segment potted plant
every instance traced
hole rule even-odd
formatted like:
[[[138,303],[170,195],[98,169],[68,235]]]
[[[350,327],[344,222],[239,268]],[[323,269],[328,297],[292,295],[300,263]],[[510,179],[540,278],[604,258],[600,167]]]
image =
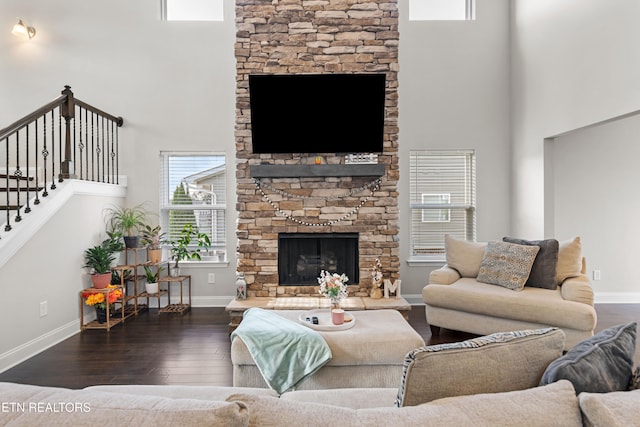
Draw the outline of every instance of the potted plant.
[[[141,231],[142,235],[142,244],[147,247],[148,259],[151,262],[156,264],[161,262],[162,254],[161,243],[166,233],[162,233],[160,224],[152,228],[149,224],[145,224]]]
[[[114,256],[114,260],[111,266],[114,267],[118,265],[120,258],[120,254],[125,248],[123,240],[123,236],[121,232],[117,231],[107,231],[106,233],[108,237],[102,242],[102,246],[111,252]]]
[[[103,246],[99,245],[87,249],[84,254],[85,260],[85,265],[82,267],[89,267],[92,271],[92,277],[93,287],[98,289],[105,288],[110,284],[111,278],[111,263],[114,259],[113,253]]]
[[[106,323],[106,309],[108,304],[112,315],[111,309],[115,303],[123,297],[123,291],[115,286],[109,285],[108,287],[114,289],[106,294],[103,292],[93,292],[90,290],[83,292],[82,295],[86,305],[95,307],[97,319],[99,323]]]
[[[182,229],[178,238],[174,240],[170,240],[165,242],[171,245],[171,259],[176,263],[170,266],[169,273],[171,277],[179,276],[179,261],[183,260],[194,259],[200,260],[201,258],[200,251],[208,251],[210,247],[210,240],[207,234],[201,232],[191,224],[185,224]],[[193,239],[198,246],[195,248],[190,248]]]
[[[162,268],[158,268],[156,272],[155,272],[149,267],[145,265],[144,267],[146,279],[145,289],[148,294],[157,294],[159,291],[159,284],[158,282]]]
[[[147,211],[141,204],[133,207],[114,207],[106,209],[106,214],[107,222],[111,231],[115,232],[119,232],[123,235],[125,244],[127,248],[137,248],[139,243],[139,235],[137,234],[145,225]]]

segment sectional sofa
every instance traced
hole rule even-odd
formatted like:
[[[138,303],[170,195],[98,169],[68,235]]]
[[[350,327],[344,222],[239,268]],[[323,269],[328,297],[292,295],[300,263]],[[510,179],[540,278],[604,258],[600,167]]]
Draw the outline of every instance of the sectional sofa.
[[[636,373],[632,371],[636,324],[632,323],[603,331],[563,355],[564,333],[556,328],[495,334],[458,343],[422,347],[407,354],[398,388],[354,388],[288,391],[279,396],[269,388],[103,385],[78,390],[7,383],[0,383],[0,426],[84,426],[107,425],[166,426],[180,425],[213,426],[321,426],[332,425],[355,426],[389,425],[400,426],[428,425],[439,426],[640,426],[640,391]]]

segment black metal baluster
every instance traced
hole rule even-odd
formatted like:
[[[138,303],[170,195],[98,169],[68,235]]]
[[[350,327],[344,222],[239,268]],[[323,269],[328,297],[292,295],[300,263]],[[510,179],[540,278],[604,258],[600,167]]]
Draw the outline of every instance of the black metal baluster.
[[[55,109],[51,111],[51,145],[50,143],[51,149],[51,184],[50,189],[53,190],[57,188],[55,182],[55,175],[56,177],[55,170]]]
[[[16,206],[17,214],[16,212],[15,222],[19,222],[23,219],[20,214],[20,191],[22,176],[22,172],[20,169],[20,163],[19,165],[20,158],[19,135],[19,130],[15,132],[16,138],[16,169],[14,172],[14,178],[16,185]]]
[[[6,202],[5,206],[6,212],[6,218],[5,231],[10,231],[11,229],[10,221],[9,196],[10,192],[9,181],[9,146],[10,148],[9,139],[8,135],[5,139],[6,151],[5,175],[6,191]]]
[[[62,175],[63,167],[63,147],[62,118],[62,106],[60,106],[58,110],[58,120],[59,124],[58,128],[59,132],[58,135],[59,139],[58,144],[58,151],[59,155],[58,162],[58,182],[63,182],[63,173]]]
[[[73,171],[69,171],[73,176],[77,178],[78,176],[76,172],[76,122],[75,113],[73,119],[72,117],[73,129],[73,154],[72,152],[73,161],[72,159],[73,165]]]
[[[95,136],[94,127],[94,114],[92,111],[91,118],[91,142],[92,160],[91,164],[92,174],[92,181],[95,181],[95,167],[96,163],[95,154],[95,143],[94,134]]]
[[[101,157],[102,163],[102,178],[100,182],[106,182],[105,179],[105,166],[106,154],[108,151],[108,146],[106,151],[104,146],[105,140],[105,118],[103,115],[102,119],[101,128],[101,144],[102,150],[101,148],[102,159]]]
[[[49,153],[47,147],[47,127],[46,112],[43,116],[43,147],[42,151],[43,163],[43,181],[44,179],[43,188],[44,190],[42,194],[43,198],[48,196],[47,183],[47,158]]]
[[[116,138],[115,147],[115,153],[114,157],[116,158],[116,171],[115,169],[116,184],[119,184],[119,152],[118,154],[119,146],[119,130],[117,126],[115,129],[115,140]]]
[[[34,205],[39,205],[40,203],[39,194],[40,190],[39,185],[39,179],[38,160],[39,156],[38,155],[38,117],[35,120],[35,143],[34,147],[35,171],[35,196]]]
[[[89,128],[88,123],[89,125],[88,116],[88,112],[85,108],[85,159],[86,157],[85,166],[85,180],[89,180],[89,147],[89,138],[88,134]]]
[[[80,140],[78,145],[79,151],[79,172],[80,170],[79,177],[81,179],[83,179],[83,157],[84,152],[83,133],[82,107],[79,107],[79,115],[80,119],[79,130],[79,138]],[[85,175],[84,179],[86,179]]]
[[[113,120],[110,120],[111,128],[109,133],[111,142],[110,156],[111,164],[111,172],[109,176],[110,177],[110,181],[108,182],[112,183],[115,182],[115,177],[114,175],[115,167],[114,139],[113,134],[114,124]]]
[[[24,213],[28,213],[31,212],[30,201],[30,182],[31,180],[29,164],[29,147],[30,143],[29,132],[29,126],[27,123],[26,130],[26,159],[25,163],[26,169],[26,205]]]

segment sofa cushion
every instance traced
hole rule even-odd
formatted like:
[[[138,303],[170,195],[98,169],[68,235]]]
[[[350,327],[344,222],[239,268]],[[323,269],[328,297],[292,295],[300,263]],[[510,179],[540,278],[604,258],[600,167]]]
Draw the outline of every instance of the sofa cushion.
[[[280,400],[289,400],[299,402],[322,403],[328,405],[332,405],[354,409],[389,407],[393,407],[397,394],[397,388],[333,388],[335,389],[313,390],[298,390],[286,392],[280,396]]]
[[[572,382],[577,393],[585,392],[600,393],[627,390],[632,377],[632,371],[636,346],[636,336],[637,322],[630,323],[616,326],[603,330],[592,337],[579,343],[571,349],[567,353],[550,364],[545,371],[540,383],[542,385],[565,379]]]
[[[133,395],[92,390],[76,390],[7,383],[0,383],[0,402],[14,402],[22,406],[15,406],[9,411],[0,411],[0,425],[32,426],[36,425],[59,426],[89,426],[102,425],[127,426],[164,426],[187,425],[210,426],[247,426],[249,419],[249,414],[245,405],[239,402],[209,401],[190,399],[175,399],[153,396]]]
[[[250,425],[284,425],[319,426],[329,425],[360,426],[387,425],[392,426],[416,426],[420,425],[445,426],[494,427],[498,425],[527,426],[581,426],[581,416],[577,399],[570,382],[563,382],[552,385],[507,393],[483,394],[444,399],[413,407],[397,408],[381,408],[351,409],[318,403],[290,401],[267,397],[240,394],[230,397],[227,401],[239,401],[248,406],[250,414]]]
[[[558,285],[568,278],[579,276],[582,270],[582,254],[581,241],[580,237],[576,237],[572,239],[559,242],[558,261],[556,272],[556,280]]]
[[[565,336],[564,332],[555,328],[544,329],[498,333],[461,342],[428,346],[414,350],[407,354],[403,367],[403,374],[396,402],[397,406],[412,406],[445,397],[479,393],[511,391],[537,386],[548,364],[562,354]]]
[[[524,286],[530,274],[533,263],[540,248],[537,246],[530,246],[520,245],[506,242],[490,241],[487,245],[480,267],[477,279],[480,282],[501,286],[513,290],[521,290]]]
[[[522,321],[540,325],[533,327],[528,327],[523,329],[534,329],[549,325],[581,331],[585,331],[585,336],[576,342],[591,336],[596,323],[596,312],[592,306],[580,303],[569,303],[561,296],[561,288],[554,290],[530,287],[525,287],[522,291],[516,292],[497,286],[478,282],[474,279],[468,278],[463,278],[450,285],[427,285],[423,290],[424,301],[430,306],[439,307],[458,312],[478,314],[493,318]],[[513,330],[517,328],[503,329],[501,330]]]
[[[558,258],[559,243],[556,239],[538,240],[531,241],[522,239],[517,239],[504,236],[503,241],[520,245],[537,246],[540,248],[531,269],[529,277],[525,284],[527,286],[551,289],[556,289],[557,285],[556,278],[556,274]]]
[[[97,385],[84,388],[88,390],[118,393],[133,395],[142,395],[186,399],[192,399],[214,401],[224,401],[229,395],[239,393],[246,393],[263,395],[276,397],[279,395],[274,390],[267,388],[238,387],[222,386],[199,386],[177,385]]]
[[[487,243],[483,242],[474,242],[458,239],[450,235],[445,235],[445,249],[447,265],[459,272],[461,277],[477,277],[482,259],[484,254]]]
[[[620,427],[637,426],[640,419],[640,390],[634,390],[636,391],[603,393],[581,393],[578,397],[585,425],[592,426]]]

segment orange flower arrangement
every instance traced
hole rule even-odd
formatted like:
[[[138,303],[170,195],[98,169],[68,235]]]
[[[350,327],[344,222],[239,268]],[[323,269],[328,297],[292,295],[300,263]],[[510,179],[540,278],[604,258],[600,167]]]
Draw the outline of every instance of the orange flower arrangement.
[[[123,294],[121,289],[113,285],[109,285],[107,289],[114,289],[106,295],[102,292],[96,292],[88,291],[83,293],[82,296],[85,300],[85,304],[89,306],[93,306],[97,308],[106,309],[106,304],[112,304],[122,298]]]

